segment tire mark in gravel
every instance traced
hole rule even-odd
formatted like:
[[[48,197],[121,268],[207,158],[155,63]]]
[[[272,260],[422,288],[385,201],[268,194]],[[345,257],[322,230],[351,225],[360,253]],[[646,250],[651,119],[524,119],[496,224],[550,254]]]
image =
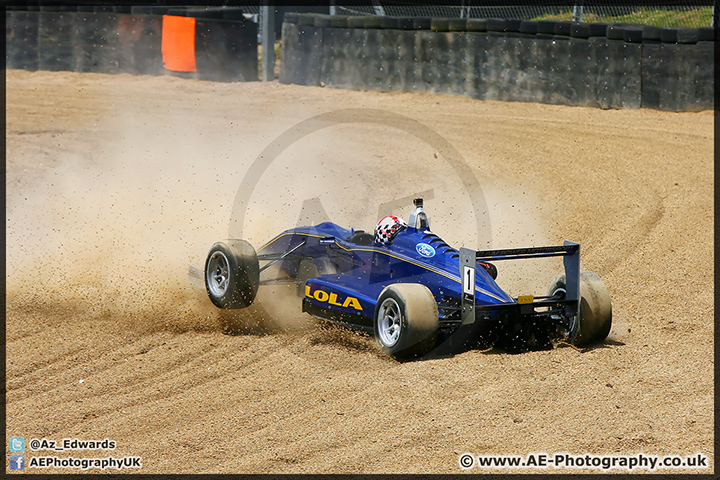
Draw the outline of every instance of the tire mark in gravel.
[[[365,372],[371,372],[387,361],[375,357],[361,354],[353,355],[354,362],[336,362],[338,355],[347,358],[347,352],[333,352],[324,347],[308,348],[304,340],[288,336],[284,338],[272,338],[265,342],[253,344],[253,348],[263,353],[252,352],[251,358],[237,358],[248,353],[240,351],[229,359],[232,369],[225,378],[216,375],[219,384],[227,386],[233,390],[232,395],[247,399],[254,398],[262,403],[269,400],[272,404],[290,402],[290,410],[304,391],[307,395],[314,390],[325,389],[330,385],[340,386],[353,383],[352,377]],[[282,383],[303,378],[302,386],[295,389],[292,398],[287,397]],[[241,377],[237,381],[247,385],[252,385],[251,389],[236,389],[230,385],[236,383],[235,377]]]
[[[22,382],[32,382],[32,376],[44,377],[54,374],[56,369],[63,371],[67,370],[66,365],[80,362],[97,361],[96,353],[101,350],[104,354],[108,349],[92,345],[92,340],[97,340],[104,335],[100,332],[87,338],[88,343],[84,343],[76,333],[75,340],[82,345],[47,358],[48,350],[42,352],[45,357],[36,356],[22,367],[10,361],[8,365],[16,365],[8,371],[8,380],[22,383],[16,384],[11,388],[19,388],[23,386]],[[8,351],[27,351],[27,344],[37,344],[54,343],[51,341],[47,343],[47,338],[64,339],[67,333],[64,327],[48,328],[36,334],[17,338],[7,344]],[[129,339],[115,335],[111,335],[110,343],[113,348],[120,348],[135,341],[135,339]],[[71,347],[69,343],[62,343],[63,346]]]
[[[126,366],[126,362],[131,361],[141,353],[133,353],[138,351],[137,344],[142,346],[141,351],[145,350],[148,342],[144,337],[118,346],[108,352],[88,362],[77,363],[77,361],[69,361],[66,365],[58,366],[61,370],[55,372],[55,376],[49,379],[56,378],[60,381],[64,381],[63,377],[69,376],[75,379],[81,379],[89,385],[94,375],[106,374],[112,380],[123,379],[122,384],[103,384],[102,389],[113,388],[115,394],[122,394],[127,390],[117,390],[121,387],[132,389],[138,387],[138,379],[131,375],[113,375],[112,369]],[[178,368],[193,368],[198,359],[202,360],[203,356],[212,354],[212,349],[199,354],[193,351],[186,352],[178,358],[174,358],[170,363],[159,362],[153,365],[153,369],[161,373],[157,375],[151,375],[141,379],[142,382],[150,382],[154,377],[174,376],[174,371]],[[28,397],[18,397],[18,400],[44,394],[66,387],[78,380],[71,382],[52,384]],[[74,396],[73,399],[92,398],[95,394]],[[103,356],[119,356],[119,358],[103,360]],[[19,390],[23,386],[13,386],[13,390]],[[37,373],[47,375],[46,371]],[[53,383],[46,380],[43,384]],[[27,381],[32,382],[32,377]],[[15,397],[19,392],[14,392]]]
[[[355,444],[374,437],[383,428],[378,422],[389,422],[397,426],[413,422],[407,414],[415,415],[413,398],[402,398],[397,391],[390,394],[384,390],[383,383],[407,379],[405,366],[398,364],[396,368],[385,370],[374,382],[369,382],[369,377],[377,377],[374,368],[345,373],[331,382],[322,381],[305,384],[295,392],[295,398],[301,402],[306,396],[321,395],[323,391],[332,392],[344,392],[342,396],[326,396],[327,399],[310,406],[293,409],[294,405],[283,405],[288,400],[280,393],[265,398],[258,409],[264,411],[263,406],[283,406],[292,411],[288,414],[281,415],[260,428],[238,433],[233,441],[233,450],[253,452],[253,445],[276,437],[285,439],[285,455],[297,457],[299,452],[302,461],[309,461],[307,452],[322,452],[321,456],[331,458],[345,458],[333,455],[329,452],[352,449]],[[368,417],[361,427],[351,432],[341,433],[343,429],[338,427],[346,417]],[[256,469],[262,469],[272,452],[263,451],[246,456],[246,460]],[[421,376],[412,388],[420,392],[432,391],[431,381],[427,381]],[[363,406],[356,412],[353,405]]]
[[[142,407],[140,411],[150,411],[149,417],[155,417],[168,407],[186,402],[188,397],[203,398],[208,390],[218,391],[218,386],[224,386],[229,382],[221,381],[240,369],[239,364],[231,362],[222,371],[203,375],[203,381],[197,381],[196,374],[204,369],[192,364],[188,365],[186,373],[193,377],[191,381],[187,379],[188,375],[178,375],[168,372],[167,376],[172,377],[159,385],[175,382],[179,382],[169,392],[161,393],[150,391],[145,387],[157,385],[145,380],[140,384],[140,389],[136,389],[127,401],[119,400],[117,395],[113,394],[113,408],[105,407],[107,394],[93,396],[103,405],[83,414],[83,418],[78,420],[66,420],[65,424],[71,427],[85,426],[88,415],[98,419],[103,424],[115,418],[103,419],[120,411],[130,410],[134,407]],[[259,367],[261,371],[271,368],[267,363],[265,353],[258,352],[245,366],[260,363]],[[63,407],[64,411],[70,411],[75,405],[70,397]],[[179,399],[172,402],[165,401],[179,396]],[[207,387],[212,384],[215,388],[210,389]]]
[[[58,368],[63,368],[57,364],[62,363],[72,363],[72,360],[65,360],[85,352],[85,348],[78,347],[53,357],[41,359],[19,371],[13,371],[12,368],[8,368],[7,377],[7,384],[8,390],[13,390],[23,386],[12,383],[18,380],[27,378],[27,381],[31,383],[37,380],[29,377],[36,376],[40,378],[45,378],[57,372],[53,372],[53,367]],[[8,360],[8,367],[14,364],[12,360]],[[8,344],[9,349],[13,349],[14,345]]]
[[[610,274],[637,251],[647,240],[658,226],[665,215],[665,207],[664,198],[658,198],[652,207],[646,210],[634,219],[615,229],[613,233],[606,235],[598,244],[589,244],[585,249],[584,255],[591,255],[598,251],[604,252],[603,260],[594,262],[598,274],[602,277]]]
[[[202,369],[190,363],[187,367],[193,377],[191,382],[186,381],[187,375],[175,375],[176,369],[165,370],[163,376],[172,377],[161,383],[153,383],[152,377],[147,378],[140,382],[136,382],[134,389],[126,389],[122,392],[108,392],[108,387],[103,388],[101,392],[94,392],[90,395],[67,391],[72,385],[65,389],[54,389],[48,399],[53,398],[63,399],[63,402],[36,402],[31,399],[24,401],[14,402],[10,405],[13,409],[26,410],[32,410],[37,408],[37,403],[43,403],[43,409],[51,406],[53,411],[63,412],[57,420],[46,419],[44,423],[49,424],[58,423],[54,429],[65,431],[69,429],[89,428],[88,419],[99,419],[99,428],[103,429],[105,417],[135,407],[141,407],[149,403],[165,400],[173,397],[186,395],[197,388],[204,392],[204,385],[229,373],[227,370],[214,374],[205,376],[202,381],[198,381],[194,374]],[[149,386],[161,389],[163,385],[174,381],[180,383],[176,385],[171,385],[170,391],[161,393],[149,390]],[[108,406],[108,400],[112,400],[112,406]],[[88,386],[91,382],[85,382],[84,387]],[[43,400],[37,397],[33,400]]]
[[[307,436],[316,437],[321,432],[331,427],[320,427],[324,419],[334,421],[341,417],[334,411],[329,411],[334,403],[351,401],[363,395],[363,383],[367,382],[368,372],[349,372],[330,383],[321,378],[295,389],[292,396],[288,397],[287,392],[277,387],[268,395],[264,395],[264,388],[254,392],[237,392],[226,396],[227,405],[208,405],[194,416],[196,423],[201,424],[215,420],[220,422],[213,431],[213,435],[227,439],[228,447],[231,451],[245,454],[254,450],[253,445],[263,442],[274,436],[288,440],[294,437],[303,437],[294,439],[293,444]],[[172,437],[165,440],[155,439],[155,447],[161,450],[172,447],[175,441]],[[311,398],[325,407],[311,406]],[[202,448],[207,449],[213,442],[202,442]],[[303,427],[282,427],[287,423],[292,426],[300,423]],[[319,397],[325,397],[329,403],[323,403]],[[269,365],[262,365],[263,369],[271,370]],[[337,392],[342,392],[343,396],[337,397]]]
[[[237,350],[237,345],[225,345],[221,347],[203,351],[199,356],[196,352],[185,350],[181,357],[173,359],[170,365],[160,363],[155,366],[156,372],[139,379],[126,375],[122,378],[129,384],[120,389],[113,385],[103,385],[101,392],[88,394],[69,394],[60,388],[48,390],[58,394],[56,398],[65,398],[65,402],[52,405],[70,413],[77,408],[77,403],[84,403],[87,409],[87,400],[100,402],[101,406],[82,411],[82,419],[65,423],[69,426],[75,426],[84,422],[89,415],[94,419],[117,413],[118,409],[127,409],[190,394],[194,391],[205,391],[208,384],[226,378],[236,372],[264,362],[268,353],[275,351],[285,352],[282,345],[262,351],[262,345],[257,346],[258,352],[252,352],[252,357],[236,363],[237,356],[230,356],[224,353],[230,350]],[[104,373],[106,377],[117,378],[117,372],[110,371],[118,364],[114,364],[109,368],[101,369],[97,374]],[[225,365],[218,371],[196,375],[208,369],[202,367],[211,364],[215,369],[224,361]],[[84,388],[92,388],[92,376],[86,374]],[[113,398],[113,408],[105,407],[109,395]],[[108,393],[107,389],[112,389],[112,393]],[[121,397],[128,397],[124,401]],[[204,344],[197,347],[203,348]]]

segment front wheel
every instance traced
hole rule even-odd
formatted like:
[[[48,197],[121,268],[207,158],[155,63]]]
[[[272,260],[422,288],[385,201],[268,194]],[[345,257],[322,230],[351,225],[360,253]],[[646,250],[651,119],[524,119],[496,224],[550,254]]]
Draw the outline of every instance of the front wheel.
[[[578,316],[572,323],[568,332],[568,339],[574,346],[583,346],[604,340],[609,334],[612,323],[612,307],[609,292],[598,275],[589,271],[580,271],[580,302]],[[550,285],[548,291],[549,296],[557,295],[564,297],[566,290],[566,275],[561,273]]]
[[[207,293],[213,304],[222,309],[238,309],[247,307],[252,304],[257,294],[259,283],[259,262],[254,248],[247,242],[243,240],[230,240],[226,243],[220,242],[213,245],[208,254],[205,265],[205,282]]]
[[[385,288],[380,295],[376,305],[374,319],[374,332],[384,352],[398,359],[421,356],[430,351],[436,345],[439,326],[439,317],[437,304],[431,292],[426,286],[418,284],[395,284]]]

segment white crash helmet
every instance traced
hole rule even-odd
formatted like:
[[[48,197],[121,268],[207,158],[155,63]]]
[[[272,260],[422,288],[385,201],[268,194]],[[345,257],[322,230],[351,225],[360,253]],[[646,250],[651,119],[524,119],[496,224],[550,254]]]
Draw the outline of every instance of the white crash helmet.
[[[374,231],[374,241],[382,243],[391,243],[397,234],[407,228],[408,224],[402,219],[398,217],[390,215],[382,218],[377,224]]]

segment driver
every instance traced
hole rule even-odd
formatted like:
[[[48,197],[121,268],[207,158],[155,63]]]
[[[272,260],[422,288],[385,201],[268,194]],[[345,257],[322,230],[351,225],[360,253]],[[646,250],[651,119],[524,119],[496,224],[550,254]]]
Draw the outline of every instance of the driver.
[[[394,239],[396,235],[407,228],[408,228],[408,224],[404,220],[399,217],[390,215],[382,218],[377,224],[374,231],[374,242],[379,243],[390,244]]]

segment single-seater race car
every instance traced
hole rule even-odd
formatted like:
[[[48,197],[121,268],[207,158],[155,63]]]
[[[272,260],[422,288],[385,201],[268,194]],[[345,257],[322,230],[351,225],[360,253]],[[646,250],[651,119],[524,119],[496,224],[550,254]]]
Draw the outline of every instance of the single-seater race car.
[[[256,251],[247,241],[236,239],[215,243],[208,253],[203,274],[206,291],[214,305],[222,309],[242,309],[252,304],[261,285],[296,284],[303,311],[315,317],[373,334],[387,354],[399,359],[426,355],[430,352],[441,354],[472,346],[483,348],[497,347],[511,352],[551,348],[556,340],[582,346],[605,339],[611,329],[612,311],[608,290],[596,274],[580,270],[580,244],[568,241],[556,246],[477,251],[466,248],[455,249],[430,230],[422,199],[416,199],[408,223],[390,215],[379,222],[373,234],[341,227],[331,222],[285,230]],[[563,256],[564,272],[551,281],[546,296],[523,295],[513,298],[496,283],[497,270],[492,261]],[[263,278],[271,265],[280,274],[270,278]]]

